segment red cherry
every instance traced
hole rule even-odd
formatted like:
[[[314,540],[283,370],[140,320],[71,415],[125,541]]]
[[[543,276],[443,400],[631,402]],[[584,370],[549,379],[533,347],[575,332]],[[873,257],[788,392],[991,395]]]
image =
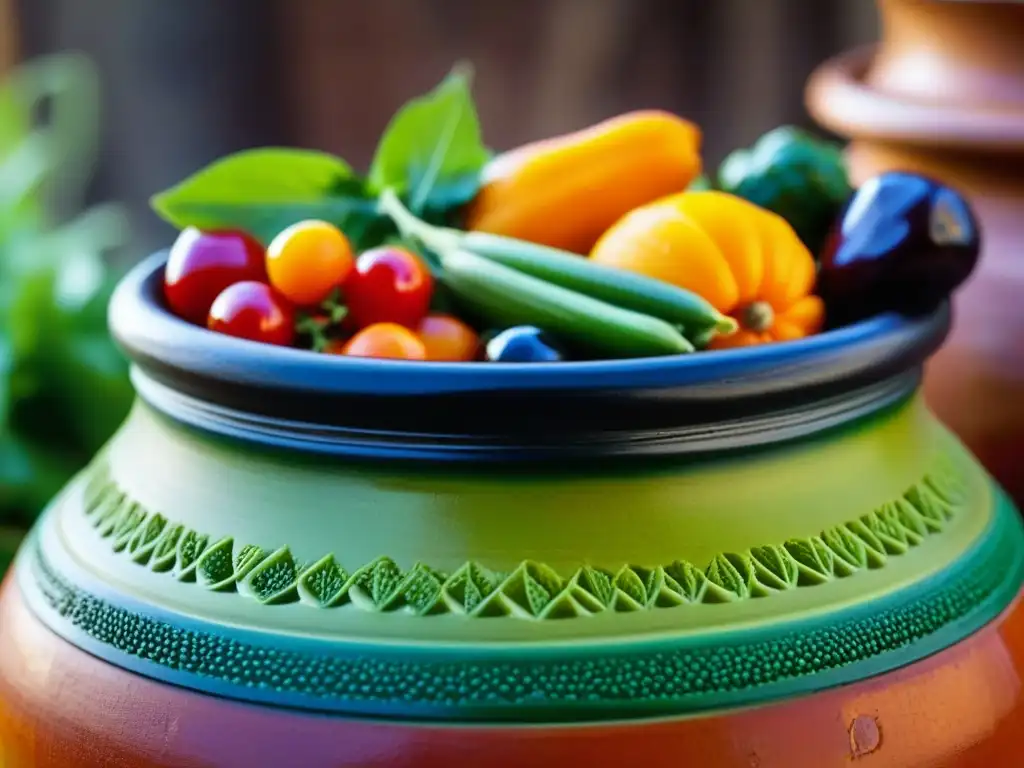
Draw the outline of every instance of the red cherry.
[[[265,250],[259,242],[247,234],[236,231],[220,231],[202,232],[192,226],[182,231],[173,245],[165,268],[164,295],[171,310],[180,317],[199,325],[205,324],[212,304],[221,292],[234,283],[249,280],[266,281]]]
[[[428,313],[433,290],[433,279],[425,264],[414,254],[404,249],[395,247],[382,247],[369,250],[360,255],[344,287],[344,297],[350,316],[361,329],[379,323],[397,323],[413,330]]]
[[[294,308],[267,284],[254,281],[242,281],[230,286],[217,296],[211,307],[207,325],[210,330],[236,337],[264,343],[285,346],[291,345],[295,335],[295,317]]]

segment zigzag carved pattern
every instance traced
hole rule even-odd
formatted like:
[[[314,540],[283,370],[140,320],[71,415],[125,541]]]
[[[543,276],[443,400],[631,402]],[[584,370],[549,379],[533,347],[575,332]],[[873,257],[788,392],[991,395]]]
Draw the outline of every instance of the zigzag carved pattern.
[[[525,560],[511,572],[498,572],[471,561],[449,574],[420,563],[405,571],[387,556],[348,571],[330,553],[313,563],[298,563],[287,546],[271,551],[226,537],[217,541],[142,507],[115,485],[105,467],[95,468],[86,486],[84,512],[115,551],[152,570],[212,590],[233,591],[267,605],[298,602],[325,609],[348,605],[379,612],[403,610],[422,615],[452,613],[475,617],[510,616],[531,619],[571,618],[609,611],[626,612],[765,597],[782,591],[808,587],[883,566],[941,532],[966,501],[966,492],[955,471],[942,463],[898,498],[856,519],[808,537],[755,547],[745,552],[717,554],[703,569],[683,559],[657,567],[624,566],[617,571],[583,565],[567,578],[542,563]]]

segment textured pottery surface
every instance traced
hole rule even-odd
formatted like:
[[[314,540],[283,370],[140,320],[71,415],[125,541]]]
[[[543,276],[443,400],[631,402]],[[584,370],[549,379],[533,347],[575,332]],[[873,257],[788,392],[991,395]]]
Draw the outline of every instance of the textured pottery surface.
[[[984,234],[981,260],[971,280],[956,294],[954,329],[947,343],[929,363],[924,394],[942,421],[954,430],[1018,503],[1024,500],[1024,481],[1018,469],[1024,456],[1024,314],[1018,298],[1024,286],[1024,270],[1018,255],[1024,226],[1024,57],[1020,54],[1024,30],[1024,4],[1009,2],[935,2],[928,0],[879,0],[884,32],[879,46],[849,53],[823,65],[809,83],[807,103],[820,123],[852,140],[848,155],[855,184],[885,170],[910,170],[940,178],[967,193],[981,221]]]
[[[241,342],[187,326],[155,305],[159,258],[140,266],[119,289],[112,312],[114,330],[134,360],[139,404],[107,448],[53,503],[23,547],[0,598],[0,750],[9,766],[445,766],[844,766],[1009,766],[1023,761],[1021,672],[1024,667],[1024,531],[1015,508],[958,440],[933,418],[917,392],[922,364],[947,333],[949,308],[911,322],[892,315],[791,344],[660,360],[507,367],[342,360]]]

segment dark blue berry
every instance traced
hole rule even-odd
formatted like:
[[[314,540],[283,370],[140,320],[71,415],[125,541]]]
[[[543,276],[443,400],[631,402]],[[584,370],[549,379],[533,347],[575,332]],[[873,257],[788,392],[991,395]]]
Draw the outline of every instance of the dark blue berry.
[[[505,330],[491,338],[486,344],[486,360],[493,362],[558,362],[565,358],[556,345],[539,329],[531,326],[517,326]]]

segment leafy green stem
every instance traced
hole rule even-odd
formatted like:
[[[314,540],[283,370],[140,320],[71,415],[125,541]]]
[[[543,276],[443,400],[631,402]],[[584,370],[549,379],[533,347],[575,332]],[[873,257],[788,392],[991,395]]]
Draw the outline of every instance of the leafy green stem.
[[[393,188],[387,188],[381,194],[378,202],[379,210],[390,218],[404,237],[416,239],[432,251],[441,253],[458,247],[461,239],[461,233],[457,230],[433,226],[415,216],[403,203]]]

